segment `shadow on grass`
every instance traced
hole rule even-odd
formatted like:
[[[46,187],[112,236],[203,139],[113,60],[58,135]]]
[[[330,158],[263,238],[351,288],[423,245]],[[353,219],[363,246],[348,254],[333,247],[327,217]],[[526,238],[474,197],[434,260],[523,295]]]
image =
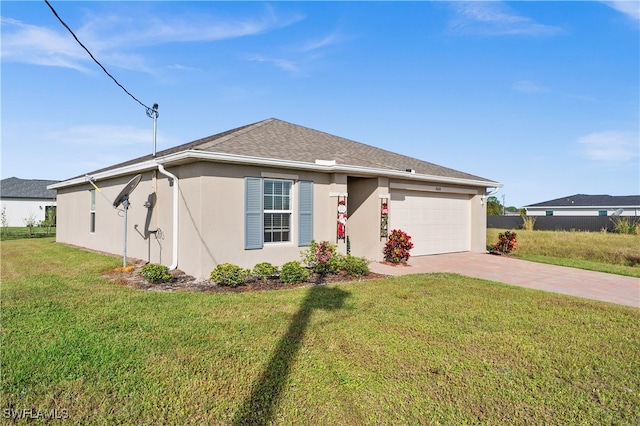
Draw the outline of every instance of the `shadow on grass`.
[[[253,387],[252,392],[235,414],[233,421],[233,425],[262,425],[267,424],[271,421],[275,409],[278,405],[280,398],[296,356],[301,347],[305,332],[313,311],[318,309],[327,310],[337,310],[342,308],[346,299],[350,293],[339,288],[322,286],[317,286],[310,288],[298,311],[292,319],[286,334],[282,337],[273,353],[269,362],[264,371]]]

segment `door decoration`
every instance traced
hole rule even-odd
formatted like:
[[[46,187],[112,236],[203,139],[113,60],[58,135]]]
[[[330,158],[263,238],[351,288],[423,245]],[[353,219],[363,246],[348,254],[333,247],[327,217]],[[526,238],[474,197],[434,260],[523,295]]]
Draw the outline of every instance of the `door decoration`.
[[[381,199],[380,228],[380,238],[385,240],[388,236],[388,199],[386,198]]]
[[[337,224],[337,240],[345,240],[346,236],[347,212],[346,197],[339,197],[338,205]]]

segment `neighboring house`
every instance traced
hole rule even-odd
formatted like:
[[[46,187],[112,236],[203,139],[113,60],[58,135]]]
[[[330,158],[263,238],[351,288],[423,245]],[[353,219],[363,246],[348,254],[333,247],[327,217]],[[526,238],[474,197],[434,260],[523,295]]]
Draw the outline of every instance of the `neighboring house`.
[[[300,252],[313,240],[335,242],[342,253],[346,252],[348,236],[351,254],[379,261],[383,256],[385,221],[389,232],[399,228],[410,234],[415,245],[412,255],[468,251],[484,252],[486,236],[486,189],[500,187],[500,183],[275,119],[269,119],[198,140],[90,173],[89,178],[81,176],[49,186],[58,193],[57,241],[116,254],[123,253],[123,213],[115,211],[112,203],[127,182],[140,173],[143,179],[130,196],[127,255],[155,263],[161,263],[198,277],[207,277],[217,264],[227,262],[250,268],[261,261],[279,266],[291,260],[300,260]]]
[[[623,196],[595,195],[576,194],[574,195],[525,206],[528,215],[533,216],[612,216],[613,214],[623,216],[640,216],[640,195]]]
[[[4,216],[7,221],[7,226],[14,227],[24,227],[29,222],[37,224],[46,219],[46,212],[50,209],[55,209],[56,203],[56,191],[48,189],[46,187],[60,181],[52,180],[22,179],[13,177],[0,180],[0,211],[4,211]]]

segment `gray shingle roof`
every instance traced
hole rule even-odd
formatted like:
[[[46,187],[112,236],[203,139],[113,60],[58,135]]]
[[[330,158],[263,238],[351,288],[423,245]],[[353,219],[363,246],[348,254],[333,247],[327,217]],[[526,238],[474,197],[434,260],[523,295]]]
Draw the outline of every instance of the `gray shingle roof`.
[[[610,207],[640,206],[640,195],[622,196],[598,195],[593,195],[578,194],[569,196],[525,206],[526,207],[607,207],[612,208]]]
[[[3,198],[15,198],[38,199],[47,199],[56,200],[56,190],[47,190],[47,186],[58,182],[60,181],[54,180],[20,179],[21,178],[12,177],[1,180],[0,183],[0,193]]]
[[[198,150],[216,153],[239,155],[253,157],[313,163],[317,160],[335,160],[338,165],[366,167],[400,171],[412,169],[417,173],[442,177],[466,179],[493,182],[487,179],[406,156],[298,125],[272,118],[234,129],[157,152],[156,158],[188,150]],[[154,158],[150,154],[145,156],[92,172],[96,173],[131,165]]]

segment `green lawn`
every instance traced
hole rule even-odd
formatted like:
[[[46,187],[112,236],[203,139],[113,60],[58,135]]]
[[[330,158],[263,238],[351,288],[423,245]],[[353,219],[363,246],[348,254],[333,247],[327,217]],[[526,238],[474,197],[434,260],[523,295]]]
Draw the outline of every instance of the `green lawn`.
[[[510,254],[514,257],[526,260],[629,276],[640,277],[640,235],[629,235],[612,233],[590,232],[539,231],[515,230],[517,237],[517,249]],[[487,229],[487,244],[493,244],[498,241],[497,235],[505,230],[493,229]]]
[[[56,227],[43,227],[35,226],[30,228],[28,227],[0,227],[0,241],[19,239],[30,238],[40,238],[54,236],[56,235]]]
[[[338,424],[636,424],[640,423],[640,309],[545,293],[451,274],[418,275],[373,281],[268,292],[214,294],[178,292],[164,293],[131,289],[105,280],[100,272],[119,265],[119,258],[98,255],[54,243],[51,238],[2,242],[2,320],[0,406],[4,415],[28,409],[65,414],[70,424]]]

